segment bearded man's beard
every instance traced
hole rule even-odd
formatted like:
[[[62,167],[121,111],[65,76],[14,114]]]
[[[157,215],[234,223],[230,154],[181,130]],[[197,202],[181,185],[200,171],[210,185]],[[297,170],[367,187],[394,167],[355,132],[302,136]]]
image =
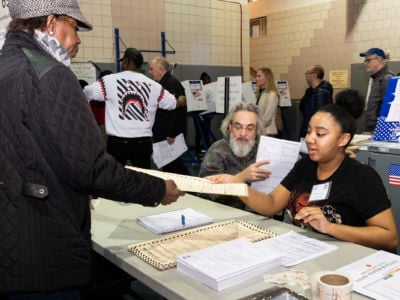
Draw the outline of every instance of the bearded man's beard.
[[[251,151],[254,147],[255,143],[255,139],[247,140],[248,141],[246,144],[242,144],[238,143],[237,139],[234,138],[232,133],[230,133],[230,138],[229,143],[230,147],[235,155],[235,156],[240,157],[246,157]]]

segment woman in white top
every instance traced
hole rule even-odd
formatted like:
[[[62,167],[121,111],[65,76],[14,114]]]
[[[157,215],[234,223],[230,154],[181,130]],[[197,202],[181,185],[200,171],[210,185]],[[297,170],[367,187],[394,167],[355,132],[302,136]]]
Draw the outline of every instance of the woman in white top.
[[[256,84],[258,88],[257,95],[257,100],[256,104],[258,105],[260,114],[262,118],[262,123],[264,127],[263,131],[263,135],[276,136],[278,132],[276,124],[276,117],[278,106],[279,94],[275,82],[274,76],[272,72],[269,68],[261,68],[257,70],[256,79]]]

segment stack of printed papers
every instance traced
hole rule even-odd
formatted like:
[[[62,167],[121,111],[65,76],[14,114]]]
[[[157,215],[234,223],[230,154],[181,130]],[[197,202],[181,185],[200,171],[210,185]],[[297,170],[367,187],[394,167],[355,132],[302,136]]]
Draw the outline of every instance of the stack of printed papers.
[[[255,245],[256,244],[244,239],[236,239],[196,251],[185,254],[177,257],[177,269],[187,275],[199,281],[213,289],[219,291],[235,285],[279,266],[280,266],[282,255],[277,251],[264,249]]]
[[[328,253],[337,249],[336,246],[311,238],[306,237],[296,232],[290,231],[290,232],[256,242],[250,242],[244,239],[236,239],[213,246],[178,256],[177,259],[177,269],[191,277],[218,291],[240,283],[250,278],[268,271],[279,266],[292,266]]]

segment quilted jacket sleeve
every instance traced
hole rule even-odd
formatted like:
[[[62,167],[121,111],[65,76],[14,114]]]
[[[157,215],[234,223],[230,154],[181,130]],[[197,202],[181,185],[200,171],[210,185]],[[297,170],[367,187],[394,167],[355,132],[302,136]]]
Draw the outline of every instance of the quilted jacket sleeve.
[[[41,133],[35,137],[43,147],[42,151],[60,179],[70,186],[79,191],[89,194],[125,202],[133,202],[145,205],[157,205],[165,193],[165,184],[163,180],[147,175],[126,169],[105,151],[105,146],[87,101],[74,74],[66,67],[56,67],[49,72],[39,81],[39,89],[41,93],[40,101],[37,102],[37,108],[38,113],[33,116],[32,126],[39,126],[32,131]]]

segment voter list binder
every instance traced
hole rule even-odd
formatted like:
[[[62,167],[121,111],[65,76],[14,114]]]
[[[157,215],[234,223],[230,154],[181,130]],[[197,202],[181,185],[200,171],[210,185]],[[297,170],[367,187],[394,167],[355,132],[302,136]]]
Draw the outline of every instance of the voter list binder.
[[[156,234],[162,234],[191,228],[209,224],[213,222],[212,218],[193,209],[189,208],[182,209],[161,213],[150,215],[142,216],[137,218],[137,222],[144,227],[152,232]]]
[[[236,239],[230,241],[182,255],[177,257],[177,270],[215,290],[219,291],[231,287],[251,278],[277,267],[281,265],[282,254],[278,251],[270,249],[266,250],[245,239]]]
[[[128,245],[128,250],[150,265],[159,270],[165,270],[176,267],[176,260],[178,256],[197,250],[205,248],[239,238],[244,238],[252,242],[255,242],[276,236],[277,235],[273,232],[248,222],[233,220],[228,220],[177,232],[163,236],[163,237],[142,242]]]

